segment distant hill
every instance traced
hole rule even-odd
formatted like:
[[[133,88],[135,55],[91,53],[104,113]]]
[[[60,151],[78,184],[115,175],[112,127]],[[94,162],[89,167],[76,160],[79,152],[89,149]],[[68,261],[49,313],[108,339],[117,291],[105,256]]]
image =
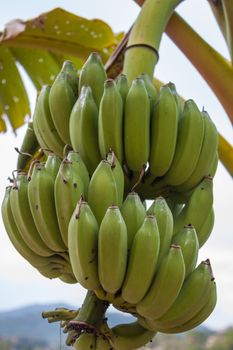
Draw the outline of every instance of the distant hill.
[[[60,336],[60,328],[58,323],[48,324],[48,322],[44,319],[41,316],[42,311],[48,310],[52,310],[58,307],[65,307],[69,309],[74,309],[74,306],[65,304],[61,302],[62,303],[50,304],[32,305],[19,308],[14,310],[8,311],[0,312],[0,338],[8,339],[17,338],[28,339],[34,341],[42,341],[42,340],[46,343],[58,343]],[[112,311],[108,311],[108,317],[110,326],[120,323],[125,323],[132,322],[133,318],[129,315]]]
[[[58,323],[49,324],[46,320],[42,318],[41,313],[47,310],[53,310],[58,307],[64,307],[70,309],[75,309],[74,306],[60,302],[55,304],[49,304],[31,305],[8,311],[0,312],[0,350],[23,350],[27,349],[32,350],[57,350],[61,340],[62,348],[64,350],[69,350],[70,348],[65,346],[66,335],[61,330]],[[169,335],[158,333],[150,347],[152,350],[171,350],[186,350],[190,348],[190,341],[199,342],[197,347],[193,347],[192,350],[203,350],[207,348],[201,346],[206,343],[208,338],[214,333],[205,326],[201,325],[194,330],[194,334],[192,331],[175,335]],[[117,324],[131,322],[135,319],[128,314],[115,311],[112,307],[107,311],[108,322],[111,327]]]

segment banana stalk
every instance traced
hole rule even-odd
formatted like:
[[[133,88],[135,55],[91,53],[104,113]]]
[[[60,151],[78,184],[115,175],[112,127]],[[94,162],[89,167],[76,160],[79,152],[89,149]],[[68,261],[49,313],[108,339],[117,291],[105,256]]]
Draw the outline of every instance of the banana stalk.
[[[162,35],[171,16],[175,8],[182,0],[146,0],[130,34],[128,43],[126,49],[123,71],[123,73],[127,76],[129,83],[143,72],[148,74],[152,80],[153,77],[154,68],[158,60],[158,51]]]
[[[186,56],[199,72],[211,88],[219,100],[229,117],[233,124],[233,104],[232,106],[233,92],[232,88],[233,80],[233,68],[229,61],[225,58],[213,48],[190,27],[176,12],[174,12],[168,22],[166,28],[164,28],[167,34]],[[145,0],[133,0],[141,7],[145,2]],[[226,37],[226,30],[224,26],[223,33]],[[223,24],[221,24],[222,28]]]
[[[100,300],[96,297],[95,293],[91,291],[87,291],[87,293],[83,303],[76,317],[67,324],[66,328],[68,331],[68,333],[66,341],[66,345],[72,345],[80,334],[82,330],[92,333],[96,334],[99,332],[105,316],[105,313],[109,305],[108,302]]]

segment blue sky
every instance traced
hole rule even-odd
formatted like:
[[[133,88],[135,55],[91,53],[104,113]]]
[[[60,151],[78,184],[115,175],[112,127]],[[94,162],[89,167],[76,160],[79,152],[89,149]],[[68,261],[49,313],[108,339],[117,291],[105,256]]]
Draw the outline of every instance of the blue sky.
[[[232,224],[231,219],[233,204],[233,184],[230,176],[220,163],[214,183],[215,206],[216,218],[215,227],[211,237],[207,243],[200,251],[200,261],[210,257],[218,287],[218,303],[215,311],[207,321],[206,324],[214,328],[222,328],[229,325],[233,325],[233,281],[232,277],[233,265],[233,258],[232,251],[233,245]],[[85,290],[78,285],[68,285],[56,280],[50,281],[43,277],[16,253],[5,233],[4,228],[0,218],[0,245],[1,249],[0,260],[0,273],[1,289],[0,310],[5,310],[33,303],[37,303],[62,301],[80,305],[85,294]],[[88,18],[100,18],[106,21],[116,32],[128,29],[136,17],[139,10],[136,4],[131,0],[86,0],[74,1],[68,0],[64,1],[46,0],[35,1],[23,0],[19,2],[8,0],[1,3],[0,26],[0,31],[6,22],[16,18],[27,19],[56,7],[60,7]],[[164,34],[160,51],[160,60],[155,71],[155,75],[164,82],[171,81],[175,83],[179,93],[186,98],[193,98],[201,109],[203,105],[215,122],[220,132],[224,134],[228,140],[232,140],[233,133],[231,125],[223,109],[214,95],[198,73],[170,40]],[[178,11],[207,41],[228,58],[227,48],[206,1],[200,0],[188,0],[180,5]],[[15,168],[16,160],[16,154],[13,148],[20,145],[25,130],[23,126],[16,137],[10,133],[0,136],[0,148],[2,163],[0,175],[0,202],[2,200],[9,173]],[[30,82],[26,79],[27,86],[30,90],[31,105],[34,106],[36,93]]]

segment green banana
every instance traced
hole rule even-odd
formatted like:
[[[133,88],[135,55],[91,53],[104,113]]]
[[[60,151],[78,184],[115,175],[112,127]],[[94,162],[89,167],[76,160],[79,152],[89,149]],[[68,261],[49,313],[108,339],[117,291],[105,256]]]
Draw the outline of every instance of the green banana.
[[[34,118],[36,118],[37,125],[44,140],[49,149],[61,157],[63,153],[63,149],[65,145],[61,139],[57,131],[52,118],[49,106],[49,99],[51,88],[49,85],[44,85],[41,90],[37,99],[35,113]]]
[[[212,274],[209,261],[202,262],[193,270],[185,281],[178,296],[175,301],[165,314],[161,317],[157,319],[152,321],[154,329],[163,328],[163,329],[176,327],[185,323],[193,317],[200,311],[207,301],[210,295]]]
[[[91,178],[88,191],[88,202],[96,218],[99,226],[105,214],[108,207],[113,204],[118,205],[118,195],[117,186],[110,163],[106,160],[102,160],[96,169]]]
[[[49,146],[46,143],[44,139],[44,137],[37,119],[38,114],[40,113],[39,106],[36,102],[34,113],[33,116],[33,127],[35,134],[40,146],[45,153],[49,150]],[[38,97],[37,98],[38,100]]]
[[[198,161],[194,170],[189,178],[182,184],[175,189],[178,191],[187,191],[191,190],[202,180],[204,176],[208,176],[213,162],[216,155],[218,144],[218,133],[216,128],[214,124],[210,118],[207,112],[203,111],[202,113],[204,121],[204,137],[201,150]]]
[[[180,204],[185,205],[187,203],[191,196],[193,192],[193,189],[192,191],[184,192],[177,192],[173,190],[172,191],[171,187],[167,194],[169,196],[170,200],[174,202],[176,204]]]
[[[217,151],[214,158],[210,168],[209,175],[210,177],[214,177],[217,171],[218,165],[219,160],[218,151]]]
[[[71,217],[68,229],[68,245],[70,258],[73,271],[76,278],[79,283],[85,288],[90,290],[94,290],[100,287],[100,284],[98,276],[98,265],[97,261],[98,253],[98,231],[99,229],[98,224],[88,204],[84,201],[80,200],[78,204]]]
[[[64,258],[62,256],[58,255],[59,256],[54,255],[53,257],[45,258],[49,260],[49,262],[45,265],[41,267],[36,268],[43,276],[51,279],[52,278],[62,278],[65,276],[69,276],[69,282],[67,283],[71,283],[71,277],[72,279],[72,283],[75,283],[75,278],[72,271],[70,263]]]
[[[212,231],[214,224],[215,217],[214,210],[213,208],[212,208],[209,213],[200,229],[199,229],[198,233],[199,247],[201,248],[205,243],[208,239]]]
[[[147,214],[152,215],[154,215],[156,218],[159,231],[160,239],[160,247],[157,266],[159,266],[164,257],[167,253],[168,250],[170,246],[173,233],[173,216],[164,198],[160,196],[155,199],[150,207],[147,211]]]
[[[150,111],[152,114],[154,107],[155,103],[158,96],[158,92],[155,86],[150,78],[148,74],[144,73],[143,73],[138,77],[141,78],[143,80],[148,94],[150,103]]]
[[[97,336],[96,341],[96,345],[95,349],[98,350],[111,350],[112,348],[112,346],[111,346],[109,341],[108,338],[102,335],[98,335],[100,336]]]
[[[84,162],[81,157],[79,152],[71,151],[70,150],[66,157],[68,161],[72,163],[72,166],[77,173],[80,174],[84,187],[84,197],[87,197],[89,184],[90,180],[88,171]]]
[[[63,273],[63,274],[59,276],[59,279],[63,282],[68,284],[72,284],[77,283],[77,281],[74,275],[72,274],[74,273]]]
[[[70,219],[77,204],[81,196],[84,196],[84,186],[80,174],[75,167],[73,162],[68,161],[66,157],[61,164],[55,180],[54,189],[54,193],[56,212],[59,228],[64,242],[68,247],[68,227]]]
[[[125,159],[129,169],[137,172],[141,170],[143,166],[147,163],[149,158],[150,138],[150,103],[147,91],[143,79],[137,77],[132,83],[127,96],[125,104],[124,132]]]
[[[65,144],[71,144],[69,130],[69,121],[71,112],[77,97],[74,93],[72,84],[72,80],[66,70],[64,65],[60,72],[57,76],[53,84],[52,84],[49,96],[49,105],[53,121],[56,128],[57,132],[64,143]]]
[[[10,195],[12,190],[13,192],[12,186],[7,186],[9,187],[6,187],[5,195],[2,203],[1,210],[4,225],[9,238],[11,242],[20,255],[21,255],[29,262],[34,266],[41,266],[46,265],[45,261],[46,259],[40,256],[31,250],[29,246],[24,242],[16,224],[13,215],[10,203]]]
[[[190,224],[185,226],[184,227],[184,228],[173,237],[172,241],[173,243],[181,246],[183,256],[185,265],[185,277],[187,277],[194,269],[196,265],[198,257],[199,243],[195,228]]]
[[[36,253],[41,256],[51,256],[53,253],[53,251],[47,247],[46,242],[42,240],[35,225],[31,212],[28,197],[28,183],[27,175],[23,173],[19,173],[15,181],[15,183],[10,193],[10,203],[13,216],[14,219],[22,238],[30,248],[32,250]]]
[[[79,82],[78,73],[73,64],[72,61],[66,60],[65,60],[62,67],[62,71],[66,74],[67,74],[69,81],[75,95],[76,96],[78,96]]]
[[[126,99],[129,89],[127,78],[127,76],[123,74],[120,74],[116,79],[116,86],[121,96],[123,104],[123,110],[124,108]]]
[[[39,150],[40,146],[36,137],[35,132],[33,126],[33,122],[28,122],[27,127],[19,152],[17,159],[17,169],[22,170],[24,170],[27,166],[27,165],[34,154]]]
[[[216,283],[213,281],[211,281],[211,286],[210,293],[209,293],[207,301],[200,311],[192,318],[185,323],[179,326],[171,328],[161,329],[159,327],[158,331],[161,332],[171,334],[185,332],[196,327],[206,320],[210,315],[214,309],[216,305],[217,299],[217,292]]]
[[[99,279],[102,286],[105,291],[113,294],[117,292],[121,287],[125,276],[127,261],[127,229],[123,218],[118,207],[116,206],[110,206],[107,210],[104,216],[99,229],[98,250],[98,267]]]
[[[51,279],[59,277],[63,272],[63,268],[61,266],[52,264],[49,263],[48,265],[41,267],[37,268],[38,272],[45,277]]]
[[[179,215],[181,211],[182,210],[184,205],[180,203],[176,203],[171,197],[167,197],[166,200],[167,203],[172,213],[173,217],[173,218]]]
[[[177,104],[178,112],[178,117],[180,118],[181,115],[184,107],[184,101],[178,94],[174,83],[170,82],[165,85],[168,86],[172,93],[175,98]]]
[[[173,160],[170,167],[168,171],[162,181],[168,185],[177,186],[185,182],[190,176],[193,172],[197,164],[200,153],[203,140],[204,132],[204,119],[201,113],[193,100],[185,101],[183,112],[180,118],[178,125],[178,130],[177,143]]]
[[[98,133],[99,147],[102,158],[104,158],[109,151],[113,150],[121,164],[123,160],[123,141],[122,143],[123,135],[123,105],[121,96],[117,88],[114,80],[109,79],[104,82],[104,90],[103,95],[100,102],[99,110],[98,129]]]
[[[120,324],[110,329],[110,335],[109,340],[113,348],[113,349],[120,350],[132,350],[137,349],[147,344],[156,335],[156,331],[150,331],[141,326],[137,321],[134,322],[126,324]]]
[[[104,88],[104,83],[107,78],[107,75],[104,68],[101,58],[99,54],[95,52],[94,52],[92,53],[91,53],[81,69],[79,79],[79,93],[80,93],[83,86],[90,86],[92,90],[93,96],[93,97],[98,108],[99,108],[100,101],[103,94]]]
[[[37,254],[26,244],[21,235],[15,222],[12,211],[10,203],[10,194],[12,190],[12,186],[8,186],[6,189],[5,195],[2,203],[1,210],[4,225],[9,238],[14,247],[21,256],[31,264],[31,265],[39,270],[47,271],[47,276],[50,270],[53,277],[55,272],[55,277],[59,277],[63,272],[63,266],[65,263],[64,259],[59,255],[54,254],[49,257],[43,257]],[[57,271],[52,271],[54,269]]]
[[[149,172],[155,177],[159,177],[164,175],[169,169],[171,165],[175,153],[177,137],[178,125],[178,110],[176,101],[174,96],[169,87],[165,85],[160,89],[159,96],[154,108],[151,119],[151,142],[150,149],[149,168]]]
[[[127,235],[128,249],[131,249],[132,244],[136,233],[140,227],[142,225],[146,215],[146,211],[144,206],[143,205],[139,196],[136,192],[130,192],[127,196],[122,205],[120,209],[127,228]]]
[[[92,92],[91,87],[87,86],[83,86],[80,93],[79,97],[73,107],[70,117],[69,125],[71,142],[72,146],[74,150],[79,152],[86,165],[88,169],[90,174],[92,174],[99,163],[101,159],[98,143],[98,109],[94,100]]]
[[[78,337],[77,339],[73,345],[74,349],[81,350],[87,350],[96,349],[96,338],[94,334],[92,333],[82,332]]]
[[[28,186],[28,195],[30,207],[35,224],[40,235],[50,249],[56,252],[61,252],[66,251],[66,247],[62,239],[57,220],[54,197],[54,184],[55,178],[51,175],[50,171],[46,169],[45,165],[41,164],[35,164],[32,174],[31,179]]]
[[[122,288],[121,294],[123,299],[128,302],[132,304],[137,304],[144,297],[148,290],[154,276],[158,259],[160,244],[160,240],[159,231],[156,220],[155,216],[150,215],[145,218],[141,226],[136,233],[134,237],[132,246],[130,251],[127,269],[126,274]]]
[[[164,258],[147,293],[143,299],[137,304],[136,309],[138,314],[148,319],[155,319],[160,317],[164,315],[174,303],[182,287],[185,276],[185,266],[181,247],[177,245],[172,244],[169,249],[167,254]]]
[[[185,225],[192,224],[195,228],[199,240],[199,231],[204,223],[205,220],[213,206],[213,183],[212,178],[206,177],[195,189],[191,195],[191,196],[182,210],[178,216],[174,220],[174,235],[178,233]]]
[[[121,205],[123,203],[124,191],[124,173],[120,163],[115,154],[112,150],[111,152],[108,153],[106,158],[109,163],[110,163],[112,170],[113,175],[117,186],[118,200],[119,205]]]
[[[49,174],[55,180],[56,177],[61,164],[61,160],[60,157],[55,154],[51,152],[49,152],[45,163],[40,163],[43,164],[44,164],[46,170]],[[30,175],[29,178],[30,180]]]

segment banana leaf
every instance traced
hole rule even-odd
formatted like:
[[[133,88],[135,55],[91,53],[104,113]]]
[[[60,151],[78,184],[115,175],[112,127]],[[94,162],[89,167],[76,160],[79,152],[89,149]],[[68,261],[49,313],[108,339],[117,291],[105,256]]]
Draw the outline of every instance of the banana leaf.
[[[35,18],[26,21],[18,20],[14,20],[8,23],[0,34],[0,132],[5,132],[8,124],[4,122],[4,117],[8,118],[9,123],[14,131],[25,123],[25,118],[31,114],[28,95],[26,91],[19,67],[24,69],[38,91],[43,85],[52,83],[60,69],[63,61],[67,59],[72,60],[78,70],[91,52],[96,51],[101,55],[103,62],[106,62],[118,43],[122,36],[122,33],[114,34],[108,24],[98,19],[89,20],[79,16],[77,16],[62,9],[57,8],[49,12],[44,13]]]
[[[17,66],[14,58],[9,49],[1,46],[0,49],[0,98],[1,108],[4,115],[8,117],[12,127],[14,130],[21,126],[25,121],[25,117],[30,115],[29,100],[21,77]]]

